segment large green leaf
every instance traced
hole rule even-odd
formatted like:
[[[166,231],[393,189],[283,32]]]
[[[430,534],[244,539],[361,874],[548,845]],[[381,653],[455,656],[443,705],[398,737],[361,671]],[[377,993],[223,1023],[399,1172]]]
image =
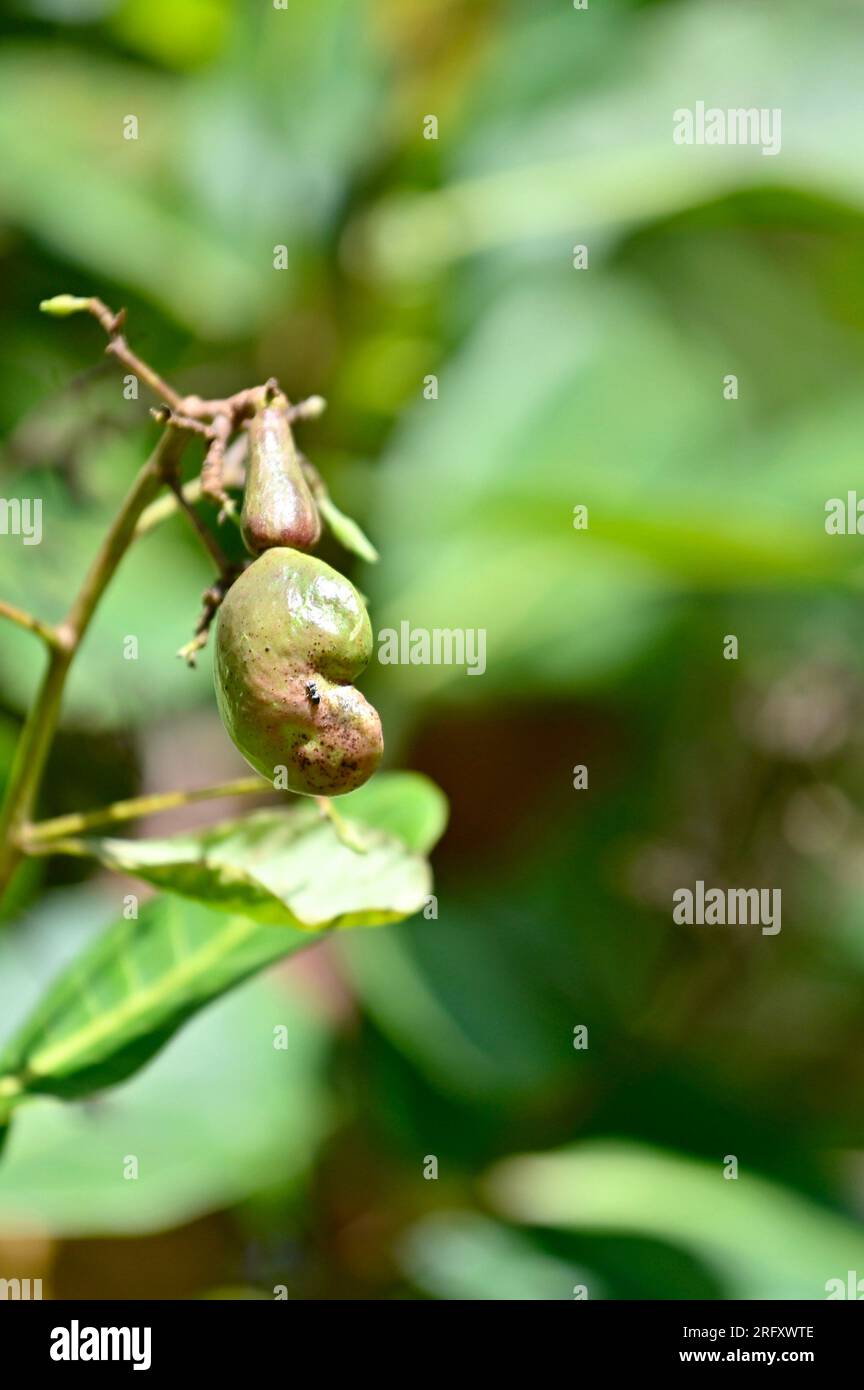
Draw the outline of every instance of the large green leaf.
[[[380,790],[356,801],[347,798],[344,818],[352,833],[351,845],[311,800],[303,800],[289,809],[264,810],[199,831],[163,839],[127,840],[108,838],[65,839],[58,846],[67,852],[94,856],[111,869],[139,877],[157,886],[229,912],[240,912],[268,924],[317,931],[332,927],[369,926],[399,920],[420,910],[432,889],[428,863],[399,836],[403,822],[406,836],[436,839],[443,823],[443,796],[428,779],[396,774],[380,777]]]
[[[429,817],[422,832],[417,811],[425,801],[440,807],[441,795],[426,779],[405,775],[359,801],[367,820],[354,822],[370,846],[363,854],[340,843],[330,822],[322,823],[316,806],[305,804],[289,812],[262,813],[213,832],[161,842],[126,842],[128,854],[103,852],[104,861],[195,894],[219,896],[211,907],[166,896],[146,905],[137,919],[119,921],[68,966],[0,1056],[0,1118],[25,1096],[43,1092],[64,1097],[77,1097],[131,1076],[199,1009],[264,966],[313,942],[335,925],[374,925],[408,915],[420,907],[430,882],[428,865],[401,842],[374,828],[377,802],[383,820],[402,802],[414,841],[428,843],[433,833]],[[246,906],[244,916],[228,909]],[[155,863],[146,861],[149,844]]]
[[[394,436],[375,502],[376,528],[388,564],[367,576],[377,630],[453,628],[485,632],[488,661],[482,680],[469,675],[463,662],[382,665],[378,688],[402,702],[434,698],[478,704],[517,689],[524,699],[598,684],[635,662],[681,614],[690,592],[747,594],[802,585],[861,587],[861,563],[854,539],[825,534],[825,501],[855,487],[854,455],[864,424],[861,400],[830,384],[831,409],[805,395],[778,418],[754,418],[748,401],[724,401],[721,386],[730,348],[700,341],[661,312],[650,298],[606,280],[560,284],[537,273],[475,318],[471,335],[440,371],[440,398],[433,410],[423,401],[405,415]],[[782,286],[770,277],[753,275],[754,291],[783,298]],[[573,529],[573,508],[588,507],[588,529]],[[496,409],[476,413],[476,400],[494,401]]]
[[[400,772],[377,775],[362,787],[342,798],[337,803],[340,813],[348,819],[389,833],[397,837],[416,853],[429,853],[443,834],[447,821],[448,809],[446,797],[430,779],[416,772]]]
[[[307,945],[315,937],[300,931],[275,931],[245,917],[231,916],[166,896],[146,904],[137,920],[119,920],[65,969],[0,1056],[0,1106],[12,1107],[26,1096],[43,1092],[70,1099],[132,1076],[197,1010],[264,966]]]
[[[593,1142],[553,1153],[521,1156],[498,1164],[488,1184],[494,1205],[511,1219],[549,1227],[646,1235],[692,1249],[722,1276],[731,1298],[824,1299],[827,1280],[846,1278],[847,1271],[864,1265],[864,1231],[859,1225],[747,1171],[744,1159],[737,1180],[725,1180],[721,1156],[714,1165],[630,1144]]]
[[[498,27],[498,40],[490,62],[472,85],[464,134],[446,148],[447,178],[436,187],[416,192],[390,188],[361,223],[366,272],[383,277],[427,277],[455,260],[485,252],[546,242],[555,253],[572,238],[590,242],[592,256],[615,244],[637,223],[674,215],[684,208],[740,189],[806,187],[862,206],[861,167],[854,157],[862,126],[856,94],[861,80],[851,56],[860,40],[860,13],[857,5],[833,6],[829,24],[822,10],[804,0],[786,0],[784,7],[747,5],[746,0],[700,0],[699,4],[650,6],[637,21],[622,6],[602,7],[576,40],[570,7],[523,6],[520,17]],[[709,94],[707,105],[734,109],[751,90],[758,90],[765,107],[782,109],[782,153],[773,158],[744,143],[678,145],[673,139],[673,111]],[[806,64],[808,93],[803,99],[797,75]],[[565,74],[559,65],[562,52],[569,60]]]
[[[0,1167],[0,1231],[39,1230],[56,1235],[91,1235],[159,1230],[265,1191],[293,1183],[313,1159],[332,1112],[325,1085],[330,1032],[314,1001],[307,1002],[288,970],[252,979],[193,1018],[147,1067],[109,1092],[80,1102],[38,1095],[17,1110]],[[48,894],[20,926],[0,935],[0,1016],[5,1031],[25,1020],[56,972],[80,956],[103,930],[112,908],[104,890],[90,886]],[[183,914],[187,931],[206,930],[214,937],[227,920],[199,908],[174,901],[169,911]],[[139,1160],[138,1181],[125,1180],[126,1155]],[[275,1027],[287,1029],[288,1046],[274,1047]],[[266,928],[258,928],[259,939],[280,935]]]

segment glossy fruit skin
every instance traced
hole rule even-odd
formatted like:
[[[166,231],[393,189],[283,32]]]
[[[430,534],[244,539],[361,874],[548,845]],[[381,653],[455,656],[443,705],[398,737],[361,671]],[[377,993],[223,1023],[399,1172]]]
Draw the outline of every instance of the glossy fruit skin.
[[[290,427],[287,400],[282,394],[278,394],[258,407],[249,425],[249,454],[246,485],[241,514],[241,528],[244,541],[251,554],[259,554],[269,548],[284,547],[306,550],[314,546],[320,538],[321,524],[319,513],[303,472]]]
[[[368,662],[372,651],[372,630],[363,600],[351,583],[320,559],[286,547],[269,548],[233,583],[219,611],[214,664],[217,703],[227,731],[247,762],[267,780],[304,794],[338,796],[361,786],[378,767],[384,747],[379,715],[352,683]]]

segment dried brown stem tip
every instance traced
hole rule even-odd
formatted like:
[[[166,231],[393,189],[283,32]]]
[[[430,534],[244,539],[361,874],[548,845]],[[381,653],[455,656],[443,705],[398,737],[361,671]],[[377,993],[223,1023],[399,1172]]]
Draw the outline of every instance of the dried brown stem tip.
[[[197,653],[206,646],[212,623],[228,591],[239,573],[237,567],[232,567],[215,583],[206,589],[202,595],[203,609],[196,625],[194,636],[178,650],[177,655],[193,668],[197,665]]]

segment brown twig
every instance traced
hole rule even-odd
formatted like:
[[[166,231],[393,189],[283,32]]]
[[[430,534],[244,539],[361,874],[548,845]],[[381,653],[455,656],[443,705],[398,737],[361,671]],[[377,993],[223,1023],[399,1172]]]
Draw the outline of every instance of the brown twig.
[[[201,493],[220,504],[219,521],[223,520],[225,516],[234,510],[234,505],[225,488],[224,467],[225,454],[228,441],[235,428],[234,418],[228,411],[219,413],[213,417],[211,429],[211,439],[201,472]]]
[[[246,472],[245,465],[249,441],[247,432],[243,429],[228,447],[223,462],[223,477],[226,487],[240,489],[244,486]],[[136,528],[136,538],[146,535],[175,513],[179,508],[178,498],[169,492],[150,505],[142,515]],[[192,505],[202,499],[202,486],[200,477],[196,477],[182,486],[183,498]]]
[[[233,567],[216,539],[187,499],[179,477],[175,475],[167,479],[169,489],[175,498],[179,509],[187,520],[209,555],[216,565],[221,575],[227,575]]]
[[[242,568],[234,565],[225,571],[216,582],[205,590],[202,596],[203,607],[196,626],[193,638],[178,650],[177,655],[193,668],[197,665],[197,653],[205,647],[208,640],[211,625],[226,594]]]
[[[125,323],[126,313],[125,308],[116,313],[95,296],[88,301],[88,309],[109,337],[106,353],[115,357],[129,367],[134,374],[142,379],[155,394],[177,411],[182,409],[183,401],[179,394],[153,369],[132,350],[121,330]]]
[[[204,399],[196,395],[182,396],[131,348],[122,331],[126,315],[125,309],[115,312],[96,296],[81,298],[68,295],[61,295],[42,301],[40,308],[45,312],[61,317],[80,312],[87,312],[93,316],[108,336],[109,341],[106,352],[122,362],[180,417],[185,417],[187,421],[214,420],[216,416],[227,415],[232,423],[232,432],[251,414],[262,397],[265,387],[259,386],[244,389],[226,398]]]
[[[152,408],[149,414],[161,424],[172,422],[178,427],[200,435],[209,441],[212,437],[212,427],[203,421],[171,409],[164,405],[157,408]]]

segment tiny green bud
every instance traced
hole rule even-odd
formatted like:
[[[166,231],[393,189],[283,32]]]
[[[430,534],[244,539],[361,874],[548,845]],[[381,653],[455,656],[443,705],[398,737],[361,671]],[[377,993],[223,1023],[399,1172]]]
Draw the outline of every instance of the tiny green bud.
[[[314,420],[320,418],[327,408],[327,403],[324,397],[320,395],[313,395],[304,400],[297,408],[297,415],[304,420]]]
[[[40,302],[40,311],[59,317],[64,317],[82,311],[88,311],[92,301],[88,298],[81,298],[66,294],[62,294]]]

